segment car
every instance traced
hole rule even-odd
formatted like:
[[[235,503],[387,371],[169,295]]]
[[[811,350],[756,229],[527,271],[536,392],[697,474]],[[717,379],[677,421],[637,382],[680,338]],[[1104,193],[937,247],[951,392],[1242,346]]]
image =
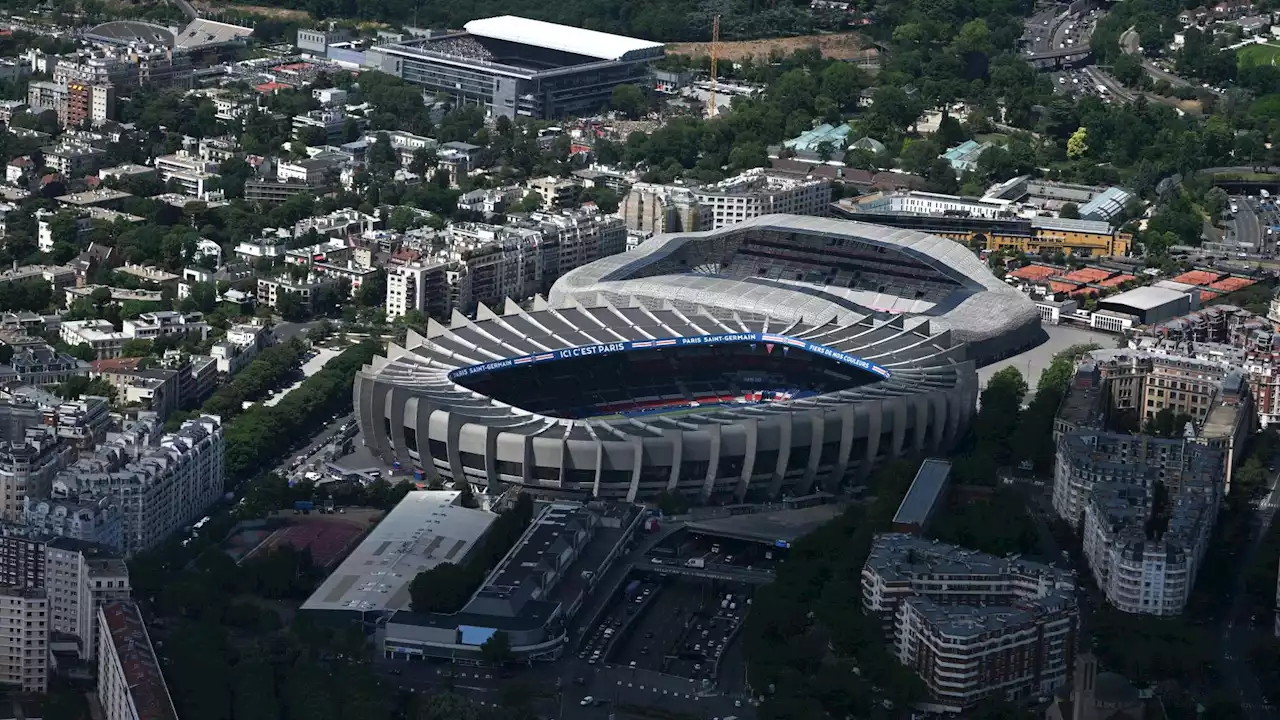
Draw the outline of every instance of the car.
[[[655,565],[663,565],[664,563],[662,559],[658,558],[651,558],[651,563]]]
[[[597,656],[592,656],[588,661],[589,666],[590,665],[595,665],[597,662]]]
[[[636,667],[636,661],[632,660],[629,664],[629,668],[634,670]]]
[[[593,696],[585,696],[580,702],[580,706],[589,706],[594,705],[595,700]]]
[[[581,676],[574,678],[573,682],[577,685],[585,685],[586,681],[585,677]]]
[[[646,646],[645,646],[641,648],[640,653],[642,655],[647,655],[649,651],[648,647]],[[634,661],[632,664],[634,665]]]

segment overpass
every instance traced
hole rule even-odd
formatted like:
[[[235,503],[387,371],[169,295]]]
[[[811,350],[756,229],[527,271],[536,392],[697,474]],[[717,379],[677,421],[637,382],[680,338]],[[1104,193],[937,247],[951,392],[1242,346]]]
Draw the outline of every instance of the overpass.
[[[1093,63],[1093,49],[1088,46],[1080,46],[1028,53],[1023,57],[1038,70],[1052,71],[1067,68],[1083,67]]]
[[[667,564],[671,560],[666,558],[658,558],[664,560],[663,564],[635,565],[636,570],[660,575],[688,577],[761,585],[773,583],[776,575],[771,571],[758,569],[748,569],[735,566],[709,563],[701,568],[688,567],[682,564]]]

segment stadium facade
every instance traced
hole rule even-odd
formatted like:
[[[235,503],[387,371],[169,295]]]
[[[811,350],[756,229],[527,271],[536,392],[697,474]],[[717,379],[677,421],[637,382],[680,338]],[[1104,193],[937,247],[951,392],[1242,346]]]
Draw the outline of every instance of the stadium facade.
[[[365,443],[387,461],[414,467],[427,481],[464,479],[483,486],[521,484],[553,495],[638,500],[669,492],[712,502],[812,492],[864,476],[880,463],[909,453],[946,451],[960,437],[972,413],[978,389],[974,362],[1037,342],[1040,318],[1030,301],[998,280],[970,252],[953,242],[915,232],[822,218],[770,215],[718,230],[658,236],[637,248],[569,272],[527,310],[509,301],[501,315],[482,305],[473,320],[456,313],[449,327],[431,321],[425,338],[415,333],[360,372],[353,395]]]
[[[467,22],[463,32],[380,47],[381,70],[423,86],[434,92],[454,97],[458,104],[483,107],[489,116],[550,118],[594,113],[607,104],[616,85],[645,82],[650,64],[664,56],[664,46],[659,43],[511,16],[501,16]]]

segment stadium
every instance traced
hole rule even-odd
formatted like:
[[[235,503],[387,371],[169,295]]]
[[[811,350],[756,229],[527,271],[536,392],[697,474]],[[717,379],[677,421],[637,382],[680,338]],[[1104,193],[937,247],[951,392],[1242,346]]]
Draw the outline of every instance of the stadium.
[[[650,499],[666,491],[706,503],[751,500],[834,489],[846,481],[863,478],[880,463],[909,453],[946,451],[961,436],[974,409],[977,390],[975,360],[1038,342],[1039,315],[1029,300],[994,277],[972,253],[952,241],[905,230],[823,218],[771,215],[713,231],[657,236],[637,248],[569,272],[527,310],[510,301],[501,315],[482,306],[473,321],[456,313],[450,327],[431,321],[425,338],[415,333],[359,373],[353,395],[366,446],[386,460],[413,467],[428,482],[460,479],[491,488],[517,483],[562,498]]]
[[[112,45],[124,46],[146,44],[182,51],[194,51],[239,44],[252,34],[254,29],[211,20],[196,18],[179,30],[141,21],[126,20],[105,22],[89,29],[85,36],[92,40]]]
[[[663,44],[511,16],[501,16],[467,22],[463,32],[380,47],[383,71],[455,98],[459,104],[482,106],[490,116],[549,118],[596,112],[609,101],[614,86],[646,81],[650,64],[664,56]]]

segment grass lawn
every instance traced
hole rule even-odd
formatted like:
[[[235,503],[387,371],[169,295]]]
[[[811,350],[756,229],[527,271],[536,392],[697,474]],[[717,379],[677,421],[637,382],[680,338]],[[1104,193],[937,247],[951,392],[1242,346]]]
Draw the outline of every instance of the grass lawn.
[[[1236,52],[1238,66],[1243,67],[1262,64],[1280,65],[1280,45],[1268,44],[1253,44],[1241,48]]]

